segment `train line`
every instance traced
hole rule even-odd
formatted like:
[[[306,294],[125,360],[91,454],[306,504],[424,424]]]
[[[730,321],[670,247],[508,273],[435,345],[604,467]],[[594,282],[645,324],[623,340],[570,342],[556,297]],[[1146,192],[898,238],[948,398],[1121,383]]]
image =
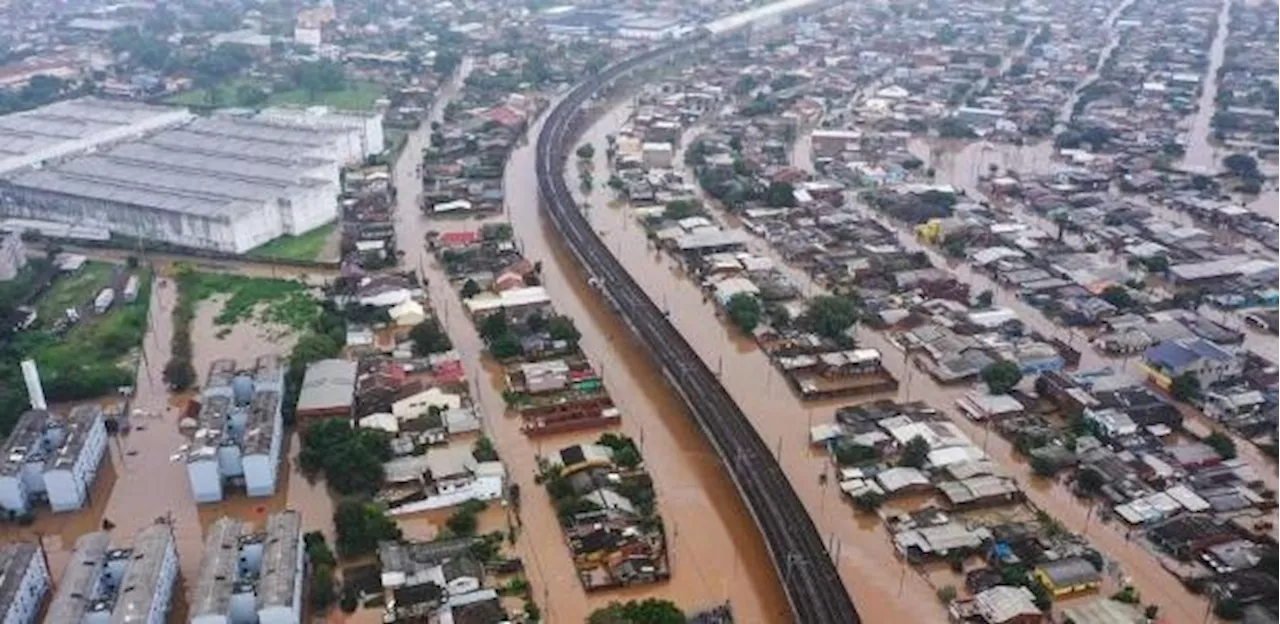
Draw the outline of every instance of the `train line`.
[[[563,176],[565,163],[587,120],[581,107],[613,82],[635,69],[691,51],[697,40],[670,44],[632,57],[608,68],[572,89],[549,113],[537,138],[536,169],[539,194],[544,209],[595,287],[602,292],[661,367],[669,383],[678,391],[703,434],[711,443],[762,534],[796,622],[803,624],[857,624],[861,621],[814,523],[767,445],[707,365],[603,243],[577,205]]]

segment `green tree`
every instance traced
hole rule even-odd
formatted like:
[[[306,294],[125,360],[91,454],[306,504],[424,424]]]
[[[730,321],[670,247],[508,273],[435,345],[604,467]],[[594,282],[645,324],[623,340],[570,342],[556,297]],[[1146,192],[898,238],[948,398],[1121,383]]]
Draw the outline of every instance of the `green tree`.
[[[577,148],[575,152],[578,158],[585,160],[589,160],[593,158],[595,153],[595,147],[590,143],[584,143]]]
[[[496,358],[501,360],[518,356],[522,351],[522,347],[519,338],[513,333],[509,331],[500,335],[489,343],[489,352]]]
[[[992,290],[988,289],[979,293],[975,301],[978,307],[983,308],[989,308],[993,305],[994,294]]]
[[[310,425],[303,434],[299,462],[303,470],[311,474],[323,473],[330,486],[340,494],[371,494],[379,488],[385,475],[383,465],[392,456],[386,432],[353,427],[347,419],[323,419]]]
[[[477,282],[473,279],[467,279],[462,286],[460,294],[464,300],[473,298],[481,293],[481,288]]]
[[[1255,178],[1260,176],[1257,160],[1248,154],[1236,153],[1228,156],[1223,159],[1223,166],[1233,175],[1243,178]]]
[[[488,316],[481,320],[479,324],[479,335],[487,342],[491,342],[502,336],[511,332],[510,324],[504,312],[499,312]]]
[[[163,370],[162,377],[168,387],[173,390],[179,392],[185,391],[194,385],[196,381],[196,373],[189,357],[185,358],[173,357],[166,365]]]
[[[942,604],[947,605],[956,599],[957,593],[956,587],[952,585],[944,585],[936,590],[936,594],[938,599]]]
[[[899,466],[921,469],[927,460],[930,449],[927,441],[922,436],[916,436],[907,441],[899,458],[897,464]]]
[[[392,541],[401,539],[402,533],[395,521],[387,516],[379,505],[360,501],[345,501],[340,503],[334,515],[335,529],[337,536],[337,549],[340,555],[345,558],[357,557],[375,552],[380,541]]]
[[[854,504],[860,510],[866,512],[871,512],[878,508],[883,504],[885,497],[883,494],[873,491],[867,491],[854,497]]]
[[[820,295],[810,300],[808,307],[800,319],[802,324],[806,329],[826,338],[835,339],[845,335],[858,319],[858,312],[856,304],[852,299],[831,295]]]
[[[749,334],[758,326],[762,312],[759,300],[753,295],[746,293],[737,293],[730,297],[725,306],[728,316],[737,327],[743,332]]]
[[[1100,296],[1100,298],[1114,306],[1120,310],[1128,310],[1135,306],[1137,302],[1133,298],[1125,286],[1117,285],[1111,285],[1104,289]]]
[[[1214,608],[1214,613],[1217,617],[1227,621],[1237,621],[1244,618],[1244,610],[1239,601],[1233,598],[1225,598],[1218,601]]]
[[[1204,443],[1211,447],[1216,452],[1225,459],[1234,459],[1237,455],[1237,450],[1236,445],[1233,439],[1227,435],[1220,432],[1215,431],[1204,439]]]
[[[325,611],[333,602],[335,597],[333,567],[329,565],[320,565],[314,567],[310,575],[308,599],[312,607],[318,611]]]
[[[251,85],[241,85],[237,87],[236,96],[236,101],[238,106],[250,108],[259,108],[268,102],[268,95],[265,90],[259,87]]]
[[[1172,397],[1177,400],[1183,402],[1191,402],[1200,398],[1202,393],[1201,383],[1198,378],[1194,374],[1187,372],[1172,378],[1169,390]]]
[[[570,317],[557,315],[550,318],[547,323],[547,329],[548,333],[553,340],[563,340],[575,346],[580,339],[581,335],[574,322]]]
[[[1000,361],[988,365],[981,372],[981,378],[992,394],[1008,394],[1022,380],[1023,374],[1016,363],[1009,361]]]
[[[695,216],[701,213],[701,205],[699,201],[695,199],[683,199],[681,200],[672,200],[665,205],[664,216],[669,219],[678,220]]]
[[[1104,477],[1097,471],[1089,467],[1085,467],[1078,470],[1076,474],[1076,483],[1083,492],[1094,493],[1100,490],[1105,483]]]
[[[685,614],[671,601],[649,598],[640,601],[614,602],[593,612],[588,616],[587,624],[685,624],[686,620]]]
[[[879,459],[879,453],[875,447],[862,445],[853,443],[841,443],[835,447],[834,452],[837,463],[842,466],[846,466],[859,464]]]
[[[415,355],[422,356],[449,351],[452,347],[451,340],[441,327],[436,319],[428,319],[414,327],[410,332],[409,337],[412,342]]]
[[[766,205],[770,207],[792,207],[796,205],[796,200],[794,194],[794,186],[787,182],[779,181],[775,181],[770,183],[765,192],[763,200]]]
[[[474,459],[482,462],[497,461],[499,457],[491,439],[486,436],[482,436],[474,443],[472,454]]]

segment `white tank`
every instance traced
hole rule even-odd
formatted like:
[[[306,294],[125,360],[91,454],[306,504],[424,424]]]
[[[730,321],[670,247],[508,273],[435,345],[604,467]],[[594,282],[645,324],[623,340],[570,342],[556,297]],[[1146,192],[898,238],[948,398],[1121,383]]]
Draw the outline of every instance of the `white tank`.
[[[32,410],[47,410],[47,405],[41,382],[36,364],[33,360],[29,359],[21,361],[21,367],[26,385]]]

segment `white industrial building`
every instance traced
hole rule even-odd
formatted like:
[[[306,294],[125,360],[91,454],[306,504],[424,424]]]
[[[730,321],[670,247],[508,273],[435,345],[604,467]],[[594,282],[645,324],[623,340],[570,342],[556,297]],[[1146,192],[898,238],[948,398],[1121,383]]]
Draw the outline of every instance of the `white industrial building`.
[[[155,131],[185,123],[195,117],[187,109],[149,105],[135,102],[121,102],[88,97],[54,103],[37,109],[0,116],[0,174],[98,148],[105,145],[136,138]]]
[[[301,620],[304,568],[300,515],[295,511],[287,510],[269,516],[264,531],[254,533],[244,521],[228,517],[220,518],[209,531],[199,574],[190,597],[190,624],[298,624]]]
[[[6,442],[0,457],[0,509],[11,515],[28,515],[37,501],[46,501],[54,512],[78,510],[85,505],[106,449],[107,437],[102,409],[95,405],[76,406],[65,416],[51,412],[47,408],[34,363],[28,360],[22,364],[33,409],[22,414]]]
[[[283,384],[283,367],[278,355],[258,357],[251,371],[237,371],[235,360],[224,359],[213,362],[200,401],[197,428],[187,455],[187,472],[195,500],[200,503],[223,500],[225,484],[243,485],[248,497],[273,496],[276,487],[283,434],[281,403]]]
[[[35,543],[23,542],[0,545],[0,624],[31,624],[35,621],[51,586],[50,575],[42,548]]]
[[[167,621],[178,573],[178,558],[171,526],[157,522],[138,531],[129,547],[110,548],[110,534],[103,532],[88,533],[77,540],[69,563],[57,587],[57,592],[44,620],[46,624],[162,624]]]
[[[286,234],[299,235],[337,218],[341,167],[383,151],[382,113],[335,112],[324,108],[293,109],[276,107],[255,115],[223,114],[195,119],[183,109],[104,103],[105,109],[133,111],[116,126],[94,132],[83,129],[81,120],[64,117],[95,105],[100,101],[75,100],[77,109],[65,112],[55,108],[65,103],[0,118],[0,144],[15,136],[15,144],[0,149],[0,215],[105,229],[116,234],[180,246],[241,253]],[[83,138],[56,142],[60,133]],[[42,141],[20,139],[29,135],[43,137]]]

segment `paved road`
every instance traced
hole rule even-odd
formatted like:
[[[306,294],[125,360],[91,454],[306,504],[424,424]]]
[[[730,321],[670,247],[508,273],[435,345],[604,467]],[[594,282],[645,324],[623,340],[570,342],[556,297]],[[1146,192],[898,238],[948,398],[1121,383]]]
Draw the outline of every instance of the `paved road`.
[[[711,442],[762,533],[796,621],[806,624],[856,624],[861,621],[819,534],[773,454],[709,368],[603,244],[577,206],[565,182],[563,168],[574,141],[587,120],[580,107],[615,79],[638,67],[669,59],[679,52],[688,52],[688,42],[643,53],[616,65],[573,89],[550,113],[537,140],[536,170],[540,197],[552,221],[595,284],[659,362],[669,382],[679,392],[700,428]]]

